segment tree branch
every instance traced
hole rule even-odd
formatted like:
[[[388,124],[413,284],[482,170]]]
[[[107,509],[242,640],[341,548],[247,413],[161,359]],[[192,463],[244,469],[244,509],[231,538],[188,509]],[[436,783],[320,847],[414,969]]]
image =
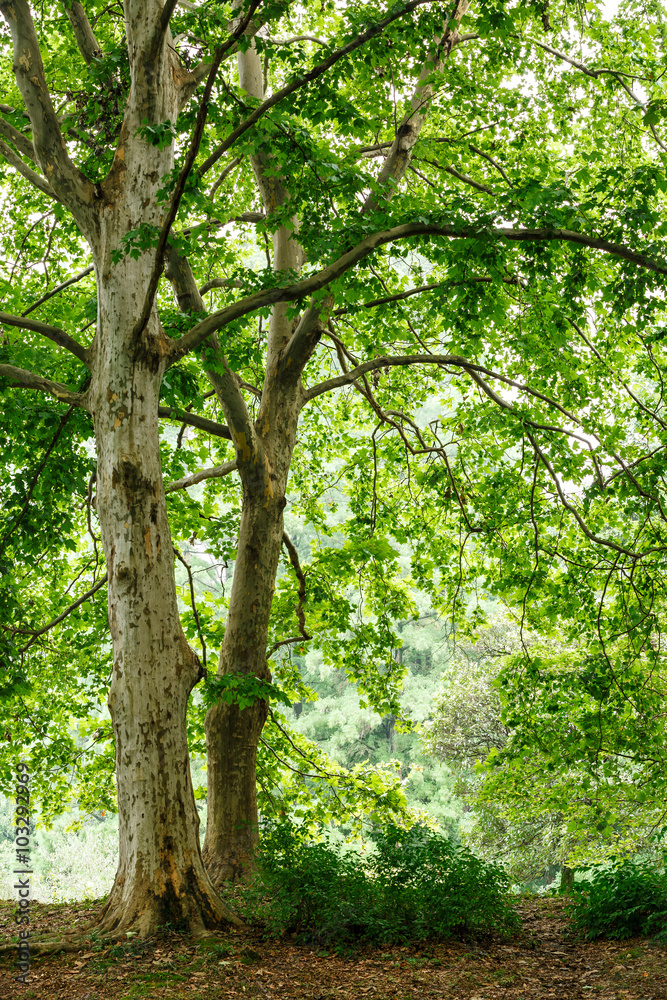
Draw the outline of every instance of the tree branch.
[[[225,43],[214,51],[214,59],[219,65],[225,57],[232,54],[237,48],[239,38],[244,34],[248,33],[253,16],[259,6],[259,0],[254,0],[248,11],[237,23],[232,33]],[[211,64],[204,60],[190,72],[183,85],[182,90],[183,99],[187,101],[203,78],[208,74]],[[252,27],[253,33],[257,31],[260,25],[256,24]]]
[[[329,43],[327,40],[320,37],[309,35],[300,35],[284,38],[278,38],[267,36],[258,36],[260,40],[275,45],[288,45],[297,43],[301,41],[311,41],[323,47],[327,47]]]
[[[175,9],[179,4],[179,0],[166,0],[163,7],[158,25],[158,37],[161,39],[168,28],[171,17]]]
[[[209,193],[209,197],[212,201],[214,197],[221,185],[230,173],[240,165],[243,160],[243,156],[240,155],[233,158],[227,166],[223,169],[211,188]]]
[[[37,188],[45,194],[59,202],[58,195],[43,177],[23,162],[23,161],[4,141],[0,140],[0,153],[7,163],[18,171]]]
[[[601,251],[657,273],[667,275],[667,262],[655,259],[624,246],[569,230],[544,228],[539,229],[483,228],[474,226],[457,228],[441,224],[417,222],[400,225],[389,230],[373,233],[331,264],[307,278],[288,286],[265,289],[252,294],[212,314],[193,327],[170,347],[170,366],[195,349],[212,333],[229,323],[258,309],[280,302],[293,301],[309,296],[332,282],[379,247],[396,240],[425,235],[441,236],[450,239],[469,239],[487,243],[496,239],[517,242],[569,242]],[[288,355],[290,348],[288,344],[284,357]]]
[[[645,103],[619,78],[624,75],[620,71],[609,68],[592,69],[582,62],[573,58],[562,52],[532,37],[526,36],[526,40],[539,47],[548,53],[558,58],[584,73],[591,78],[596,79],[603,75],[611,75],[620,83],[632,99],[641,107],[645,107]],[[521,39],[519,35],[513,37]]]
[[[85,62],[89,65],[96,59],[102,58],[102,50],[96,38],[86,13],[81,3],[76,0],[69,2],[64,0],[63,6],[69,20],[80,52]]]
[[[204,363],[207,375],[223,408],[229,424],[231,438],[236,450],[239,472],[243,472],[245,467],[256,467],[260,459],[261,447],[236,375],[232,371],[215,335],[212,335],[205,344]]]
[[[0,134],[17,148],[22,155],[28,157],[32,162],[36,162],[35,152],[31,141],[21,132],[0,116]]]
[[[305,615],[304,617],[303,607],[306,597],[306,585],[305,576],[301,567],[297,551],[286,532],[283,532],[282,540],[287,550],[290,561],[298,581],[298,605],[296,611],[296,615],[298,622],[301,635],[305,641],[309,641],[313,638],[306,630]]]
[[[37,308],[46,301],[73,284],[81,280],[89,274],[94,271],[94,265],[91,265],[71,278],[55,287],[46,293],[21,314],[22,318],[26,316]]]
[[[581,62],[555,49],[536,39],[527,36],[527,40],[579,70],[589,77],[595,79],[605,75],[613,76],[616,80],[638,107],[646,110],[646,103],[622,78],[627,76],[631,79],[636,79],[636,77],[618,70],[608,68],[592,69]],[[653,124],[649,124],[649,129],[655,141],[663,151],[667,153],[667,145],[660,139]],[[515,37],[520,39],[521,36],[516,35]]]
[[[177,214],[188,176],[194,163],[203,135],[214,81],[221,61],[221,55],[216,54],[207,81],[203,96],[199,106],[196,122],[189,149],[177,178],[166,216],[159,235],[153,268],[145,295],[143,308],[132,332],[133,339],[138,339],[145,327],[151,313],[160,278],[164,269],[164,256],[170,231]]]
[[[348,314],[359,308],[368,309],[398,301],[441,287],[454,287],[461,284],[484,283],[493,283],[495,279],[490,276],[476,276],[460,282],[444,281],[413,288],[406,291],[363,303],[358,307],[349,308],[345,307],[336,310],[331,313],[332,318]],[[507,284],[515,285],[519,283],[517,278],[506,277],[501,280]]]
[[[611,540],[595,535],[588,527],[574,505],[567,500],[560,482],[550,462],[528,430],[526,430],[526,435],[529,439],[536,455],[547,470],[556,488],[562,505],[568,512],[572,514],[580,528],[589,540],[612,550],[628,556],[633,559],[641,559],[653,554],[665,551],[665,547],[654,547],[642,553],[635,552]]]
[[[192,610],[195,621],[202,650],[202,654],[204,677],[206,676],[207,648],[201,627],[199,615],[197,610],[196,603],[194,584],[191,568],[176,546],[172,546],[175,555],[185,568],[188,577]]]
[[[228,437],[234,441],[238,458],[245,463],[255,459],[258,451],[256,436],[237,378],[231,371],[215,334],[211,334],[206,341],[202,360],[207,376],[222,407],[229,424]],[[204,305],[187,258],[182,257],[175,247],[171,246],[168,252],[167,274],[172,284],[180,309],[186,311],[204,312]]]
[[[1,0],[0,10],[8,24],[12,37],[14,53],[14,73],[32,126],[34,147],[38,162],[45,175],[50,177],[52,186],[58,198],[71,208],[81,208],[93,204],[94,186],[75,166],[70,159],[63,139],[48,88],[38,41],[27,0]]]
[[[458,0],[453,14],[449,20],[445,19],[442,28],[443,33],[441,38],[436,39],[433,52],[422,67],[418,81],[410,101],[410,110],[404,117],[377,178],[377,187],[384,190],[381,196],[372,191],[365,201],[362,211],[368,212],[378,208],[381,202],[390,199],[396,187],[407,171],[414,147],[418,139],[433,97],[433,85],[429,81],[434,72],[442,68],[444,61],[455,47],[460,21],[468,9],[470,0]]]
[[[501,165],[491,156],[480,149],[469,143],[469,149],[475,154],[482,157],[495,167],[509,186],[512,187],[512,183]]]
[[[188,488],[208,479],[217,478],[221,478],[228,475],[237,469],[237,462],[234,460],[222,465],[202,470],[189,476],[165,485],[165,493],[169,493]]]
[[[158,417],[165,418],[181,422],[205,431],[210,434],[229,440],[233,440],[228,427],[198,415],[186,412],[177,408],[161,406],[158,409]]]
[[[497,194],[491,188],[475,180],[468,175],[463,173],[452,166],[441,166],[434,161],[418,159],[422,161],[434,165],[472,187],[481,192],[494,196]]]
[[[27,651],[39,637],[49,631],[56,626],[83,603],[89,599],[108,582],[108,574],[105,574],[93,587],[70,605],[57,617],[39,630],[34,632],[29,642],[18,652],[23,653]]]
[[[86,348],[60,328],[53,327],[35,320],[26,319],[25,314],[17,316],[0,312],[0,324],[26,329],[40,334],[67,350],[83,362],[86,366],[90,368],[90,357],[88,349]],[[40,302],[56,293],[59,289],[55,289]]]
[[[70,390],[65,386],[22,369],[9,365],[0,365],[0,377],[6,378],[15,386],[42,391],[65,403],[87,409],[86,395]]]

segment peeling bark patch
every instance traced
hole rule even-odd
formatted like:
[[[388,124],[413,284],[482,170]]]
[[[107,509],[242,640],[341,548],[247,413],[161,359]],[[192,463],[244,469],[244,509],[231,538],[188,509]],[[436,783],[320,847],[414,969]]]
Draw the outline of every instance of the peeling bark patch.
[[[120,486],[124,491],[129,509],[132,509],[142,502],[147,496],[156,494],[156,487],[154,482],[143,475],[137,463],[129,457],[125,457],[121,460],[120,467],[114,466],[112,473],[112,487],[116,488]],[[157,504],[152,504],[151,511],[154,506],[157,510]]]
[[[145,549],[148,561],[151,562],[153,555],[152,551],[151,534],[151,528],[147,527],[144,532],[144,539]]]

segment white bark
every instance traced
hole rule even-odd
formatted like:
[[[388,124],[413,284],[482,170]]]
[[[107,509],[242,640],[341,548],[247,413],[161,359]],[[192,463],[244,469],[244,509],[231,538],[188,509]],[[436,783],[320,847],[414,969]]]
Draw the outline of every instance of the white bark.
[[[95,231],[87,234],[93,248],[98,292],[98,327],[91,354],[91,385],[88,398],[94,422],[97,454],[97,506],[108,569],[109,619],[113,645],[113,669],[109,703],[116,739],[120,853],[117,877],[102,918],[101,929],[120,935],[130,928],[145,935],[166,924],[185,925],[196,934],[235,918],[217,896],[202,865],[198,834],[199,821],[191,782],[186,725],[187,699],[203,672],[181,629],[175,585],[174,560],[160,462],[158,404],[168,342],[154,308],[141,335],[133,333],[154,265],[154,250],[113,263],[111,254],[120,247],[123,236],[143,223],[159,227],[165,210],[157,201],[157,191],[173,164],[173,147],[159,151],[136,133],[142,122],[175,121],[178,107],[177,68],[166,44],[149,61],[155,18],[155,4],[135,11],[130,3],[126,7],[133,84],[113,168],[103,186]]]

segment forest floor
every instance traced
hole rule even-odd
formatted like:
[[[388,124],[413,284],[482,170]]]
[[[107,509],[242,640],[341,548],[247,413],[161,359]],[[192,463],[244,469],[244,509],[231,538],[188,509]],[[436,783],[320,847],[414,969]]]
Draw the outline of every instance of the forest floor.
[[[47,957],[32,956],[28,984],[14,981],[15,952],[4,953],[0,960],[0,1000],[23,997],[56,1000],[245,1000],[412,1000],[416,998],[447,998],[453,1000],[578,1000],[594,996],[600,1000],[667,1000],[667,948],[643,940],[580,942],[568,934],[564,900],[557,898],[523,898],[518,905],[523,921],[523,932],[514,938],[471,943],[451,942],[368,950],[352,955],[338,955],[321,947],[301,946],[292,941],[264,939],[257,931],[235,932],[198,946],[173,933],[160,939]],[[93,918],[97,908],[94,904],[50,905],[33,904],[31,930],[35,934],[73,929]],[[14,933],[14,902],[0,900],[0,936],[6,943]]]

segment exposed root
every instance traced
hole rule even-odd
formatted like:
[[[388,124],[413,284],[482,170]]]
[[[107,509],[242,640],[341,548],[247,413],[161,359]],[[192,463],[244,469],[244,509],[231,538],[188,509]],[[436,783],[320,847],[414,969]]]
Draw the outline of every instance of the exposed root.
[[[79,952],[87,949],[103,940],[102,937],[94,936],[82,932],[69,934],[46,936],[42,938],[29,938],[29,949],[31,955],[49,955],[64,952]],[[0,943],[0,955],[15,951],[18,946],[18,942]]]
[[[155,928],[152,933],[140,935],[137,931],[118,930],[102,930],[100,922],[93,922],[80,931],[66,932],[29,939],[30,955],[55,955],[59,953],[74,953],[93,949],[101,951],[120,942],[128,944],[137,939],[147,940],[158,935],[160,928]],[[217,929],[207,929],[200,923],[194,924],[188,936],[195,942],[219,938],[221,929],[225,923],[230,923],[238,929],[248,929],[239,917],[225,907],[232,918],[228,921],[222,921]],[[19,941],[0,943],[0,956],[16,951]]]

